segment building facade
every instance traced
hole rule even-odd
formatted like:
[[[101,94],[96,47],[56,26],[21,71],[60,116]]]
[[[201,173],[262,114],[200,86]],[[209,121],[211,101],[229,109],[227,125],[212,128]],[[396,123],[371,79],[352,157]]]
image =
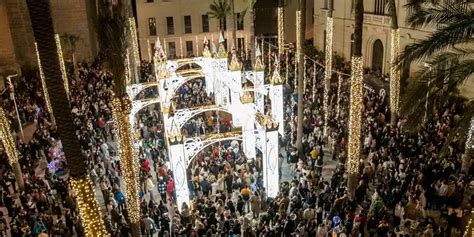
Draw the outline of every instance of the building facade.
[[[214,1],[210,0],[137,0],[136,2],[139,39],[141,58],[147,60],[152,60],[155,41],[159,37],[166,53],[169,58],[176,58],[201,55],[202,51],[203,40],[206,38],[217,45],[219,38],[219,21],[208,14],[210,10],[209,5]],[[243,13],[247,6],[245,1],[235,1],[235,8],[237,23],[237,43],[236,48],[245,50],[249,48],[251,23],[251,14],[247,11],[245,15]],[[228,15],[223,26],[223,33],[228,49],[232,48],[232,31],[233,27],[231,15]]]
[[[364,19],[363,34],[362,51],[364,59],[364,67],[373,69],[384,73],[388,73],[390,68],[390,56],[391,18],[385,6],[387,0],[364,0]],[[334,36],[333,49],[335,53],[349,60],[351,56],[354,25],[354,18],[353,1],[343,0],[334,0],[334,10],[333,15],[334,29],[333,34]],[[404,50],[406,46],[424,38],[434,30],[427,28],[419,29],[412,29],[406,22],[407,12],[404,7],[408,0],[395,0],[396,2],[399,29],[400,33],[400,50]],[[325,47],[325,35],[328,4],[328,0],[314,2],[315,15],[314,36],[314,45],[322,51]],[[414,64],[405,66],[403,70],[402,75],[408,76],[412,72],[416,71],[420,65]]]

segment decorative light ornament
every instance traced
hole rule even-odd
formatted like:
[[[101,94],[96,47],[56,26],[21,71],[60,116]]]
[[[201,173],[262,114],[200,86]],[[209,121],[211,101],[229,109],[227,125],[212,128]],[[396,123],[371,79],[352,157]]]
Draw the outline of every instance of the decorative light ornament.
[[[55,34],[55,39],[59,61],[60,68],[64,85],[64,87],[69,101],[70,99],[70,94],[68,82],[68,79],[65,66],[64,59],[63,57],[61,44],[60,40],[60,36],[57,34]]]
[[[289,76],[289,55],[288,51],[290,50],[285,50],[285,54],[286,68],[285,76],[285,80],[287,83]]]
[[[325,66],[324,89],[323,101],[324,121],[324,127],[323,132],[325,138],[327,135],[327,128],[329,116],[329,98],[330,82],[332,74],[332,52],[333,44],[333,17],[327,17],[326,30],[325,54]]]
[[[42,87],[45,99],[46,106],[49,113],[51,117],[52,122],[55,124],[55,120],[52,108],[48,91],[46,86],[45,77],[43,71],[39,54],[37,44],[35,41],[35,49],[38,65],[40,76]]]
[[[125,66],[125,80],[128,85],[129,83],[130,85],[132,76],[131,73],[132,73],[130,65],[131,64],[130,60],[129,51],[130,50],[126,49]]]
[[[306,61],[306,56],[303,56],[303,93],[304,93],[306,89],[307,79]]]
[[[135,18],[133,17],[129,17],[129,21],[132,44],[133,57],[136,67],[139,67],[141,64],[139,56],[139,51],[137,34]]]
[[[299,11],[296,11],[296,44],[299,45],[300,45],[301,40],[301,33],[300,35],[301,29],[301,21],[302,23],[301,14],[301,10],[297,10]],[[299,55],[302,53],[300,47],[296,47],[296,56],[295,54],[296,60],[295,71],[295,75],[294,77],[295,81],[294,86],[295,84],[295,90],[297,90],[297,81],[298,70],[297,72],[298,65],[302,62],[299,62]]]
[[[399,104],[400,82],[400,72],[396,64],[397,58],[399,54],[399,29],[391,29],[391,56],[390,79],[390,107],[392,114],[397,114],[399,110]]]
[[[78,206],[81,221],[83,225],[86,236],[91,237],[110,236],[105,227],[98,203],[95,197],[95,192],[94,187],[89,175],[86,175],[81,177],[69,177],[70,184],[76,195],[76,199]]]
[[[363,105],[363,62],[362,57],[353,56],[351,61],[352,65],[351,64],[352,76],[350,86],[350,104],[349,125],[348,148],[348,154],[347,169],[348,173],[353,175],[358,173],[359,163],[360,157],[361,135],[361,124]]]

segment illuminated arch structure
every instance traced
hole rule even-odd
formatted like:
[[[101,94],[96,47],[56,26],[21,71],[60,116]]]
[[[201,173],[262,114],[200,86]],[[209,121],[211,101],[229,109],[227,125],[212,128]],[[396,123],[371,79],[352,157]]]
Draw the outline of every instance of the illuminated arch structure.
[[[131,124],[134,125],[136,113],[147,106],[156,103],[160,102],[170,161],[170,165],[174,175],[178,207],[181,208],[183,202],[189,203],[189,194],[186,170],[193,158],[204,148],[214,143],[225,140],[241,140],[244,153],[248,159],[254,159],[256,155],[256,147],[262,151],[263,159],[263,169],[264,185],[268,197],[275,197],[279,190],[278,159],[279,153],[278,140],[278,134],[283,134],[283,90],[281,80],[272,80],[271,84],[264,85],[264,70],[246,71],[236,71],[230,70],[226,58],[197,57],[195,58],[166,61],[166,72],[156,73],[158,80],[153,82],[129,85],[126,90],[132,101]],[[181,129],[188,120],[198,114],[207,111],[224,111],[232,115],[234,129],[227,133],[213,134],[192,138],[185,138],[181,133]],[[215,101],[215,105],[175,110],[171,101],[179,87],[188,81],[196,78],[205,78],[206,90],[209,95],[213,94]],[[133,100],[142,90],[153,86],[158,86],[159,96],[151,99]],[[264,95],[268,95],[271,100],[271,116],[264,115]],[[251,89],[242,87],[242,81],[250,81],[255,86]],[[275,71],[272,78],[279,77],[279,72]],[[166,77],[158,77],[158,75],[166,75]]]

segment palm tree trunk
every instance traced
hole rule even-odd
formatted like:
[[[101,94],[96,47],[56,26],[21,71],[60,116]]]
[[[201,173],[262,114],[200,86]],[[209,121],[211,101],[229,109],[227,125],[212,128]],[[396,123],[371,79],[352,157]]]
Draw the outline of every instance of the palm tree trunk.
[[[355,0],[354,38],[353,55],[351,61],[351,78],[350,101],[349,133],[348,142],[348,157],[346,169],[347,169],[348,177],[347,185],[348,189],[349,197],[353,199],[357,183],[357,179],[359,168],[360,152],[361,138],[360,134],[361,130],[361,123],[363,108],[363,68],[362,45],[363,21],[364,9],[363,4],[363,0]]]
[[[278,19],[278,53],[279,59],[282,59],[283,57],[284,52],[285,34],[285,23],[284,19],[285,15],[284,10],[284,0],[279,0],[278,11],[277,15]]]
[[[19,157],[18,156],[18,150],[9,125],[9,121],[2,107],[0,107],[0,124],[2,125],[0,128],[0,135],[3,146],[8,158],[8,160],[13,169],[15,176],[16,181],[20,192],[24,190],[24,181],[20,165],[18,161]]]
[[[325,83],[323,99],[324,123],[324,137],[328,136],[327,135],[327,127],[329,115],[329,110],[328,106],[329,100],[330,82],[332,74],[332,63],[333,29],[333,0],[329,0],[329,6],[326,24],[326,39],[325,46],[326,44],[325,53]]]
[[[235,5],[234,0],[230,0],[231,10],[232,18],[231,16],[233,28],[232,29],[232,37],[233,47],[237,47],[237,38],[236,34],[237,28],[236,16],[235,9]]]
[[[390,4],[391,26],[391,57],[390,80],[390,98],[391,120],[391,126],[396,128],[399,106],[399,102],[400,80],[400,69],[396,66],[397,60],[399,53],[399,31],[397,13],[395,0],[389,0],[388,4]]]
[[[303,113],[304,81],[304,54],[303,50],[305,38],[305,29],[306,7],[306,0],[299,0],[299,8],[297,12],[297,23],[299,31],[297,31],[297,65],[298,69],[297,86],[298,97],[297,110],[297,132],[296,147],[300,156],[304,155],[303,154],[302,140],[303,134]]]
[[[53,91],[50,98],[53,109],[56,116],[56,125],[63,144],[63,150],[67,158],[71,185],[76,194],[76,198],[86,236],[108,236],[95,195],[94,189],[86,168],[85,157],[83,157],[79,142],[77,138],[69,104],[67,98],[66,92],[63,86],[56,45],[55,42],[53,24],[48,0],[27,0],[28,7],[34,36],[37,43],[39,56],[41,60],[48,90]]]

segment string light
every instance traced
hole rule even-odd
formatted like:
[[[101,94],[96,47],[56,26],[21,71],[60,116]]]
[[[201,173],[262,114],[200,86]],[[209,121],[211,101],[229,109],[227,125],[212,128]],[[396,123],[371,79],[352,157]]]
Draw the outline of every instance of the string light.
[[[474,215],[474,211],[471,211],[471,217],[468,222],[466,226],[465,231],[463,235],[463,237],[465,237],[469,236],[469,233],[471,233],[471,236],[474,236],[474,226],[472,226],[472,216]]]
[[[78,206],[80,214],[80,218],[82,222],[86,236],[95,237],[106,236],[110,236],[105,227],[97,200],[95,197],[95,192],[94,187],[90,178],[88,175],[81,177],[69,177],[70,184],[76,195],[76,199]]]
[[[286,50],[285,53],[286,57],[285,55],[286,64],[285,81],[287,81],[289,77],[289,59],[288,50]]]
[[[393,117],[398,112],[399,108],[399,101],[400,79],[400,72],[397,66],[395,65],[399,54],[399,29],[391,29],[391,57],[390,80],[390,106]]]
[[[129,51],[130,50],[126,49],[125,66],[125,71],[126,83],[129,84],[131,83],[131,77],[132,77],[131,73],[130,60]]]
[[[65,66],[64,59],[63,57],[61,44],[60,40],[60,36],[57,34],[55,34],[55,38],[57,49],[57,50],[59,61],[60,68],[64,85],[64,87],[69,101],[70,99],[70,94],[69,90],[68,79]]]
[[[306,79],[307,81],[306,76],[307,72],[306,71],[306,56],[303,56],[303,94],[306,89]]]
[[[129,17],[130,30],[131,34],[132,42],[132,47],[134,60],[137,67],[140,66],[141,62],[140,63],[139,52],[137,35],[135,18],[133,17]]]
[[[3,109],[3,108],[0,107],[0,139],[3,143],[4,149],[8,157],[9,162],[13,167],[13,164],[17,163],[19,158],[18,155],[18,151],[10,129],[10,122],[5,113]]]
[[[471,118],[470,128],[467,135],[465,147],[466,151],[467,149],[471,149],[473,140],[472,142],[473,137],[472,136],[474,132],[474,117]]]
[[[362,57],[353,56],[351,62],[351,69],[352,73],[350,95],[349,135],[348,140],[348,160],[347,169],[349,174],[358,174],[359,158],[360,154],[361,132],[361,124],[363,105],[363,68],[362,66],[363,62]]]
[[[45,77],[43,71],[39,54],[37,44],[35,41],[35,50],[37,58],[38,65],[40,76],[42,87],[45,99],[46,106],[49,113],[51,117],[52,122],[55,124],[55,120],[52,108],[48,91],[46,86]]]
[[[312,91],[312,98],[314,104],[316,100],[316,89],[317,91],[316,82],[316,64],[317,63],[313,62],[313,70],[314,68],[313,74]]]
[[[271,45],[272,44],[268,43],[268,72],[271,73],[272,71],[271,56]]]
[[[338,80],[337,97],[337,103],[336,114],[336,118],[339,118],[340,109],[341,93],[341,89],[343,78],[341,74],[338,74]]]
[[[116,97],[112,100],[112,112],[117,129],[119,138],[117,144],[120,160],[121,170],[123,171],[122,176],[124,183],[128,214],[129,218],[132,223],[140,223],[140,212],[138,196],[138,176],[139,166],[133,156],[134,154],[134,150],[132,144],[132,140],[131,129],[128,117],[131,111],[132,106],[131,101],[127,98],[120,99]]]
[[[277,15],[278,19],[278,53],[280,57],[283,53],[284,49],[285,36],[284,21],[284,9],[283,7],[279,7],[277,11],[278,11]]]
[[[333,46],[333,17],[327,17],[326,31],[325,54],[325,79],[323,99],[324,121],[324,126],[323,133],[326,138],[327,134],[327,127],[329,115],[329,110],[328,106],[329,102],[329,97],[330,83],[332,72],[332,54]]]

